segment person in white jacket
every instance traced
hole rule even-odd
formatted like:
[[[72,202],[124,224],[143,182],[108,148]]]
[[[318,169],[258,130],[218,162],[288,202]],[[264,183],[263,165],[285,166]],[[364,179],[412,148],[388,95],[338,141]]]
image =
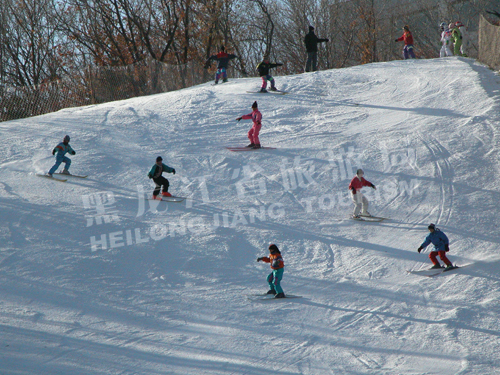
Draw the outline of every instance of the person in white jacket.
[[[444,21],[440,25],[442,31],[441,36],[442,47],[440,51],[440,57],[450,56],[454,56],[453,55],[449,47],[451,38],[451,33],[448,27]]]
[[[459,30],[461,34],[462,38],[462,44],[460,48],[460,52],[462,56],[467,57],[466,51],[467,49],[467,45],[468,39],[467,30],[465,26],[459,21],[458,20],[455,24],[455,25]]]

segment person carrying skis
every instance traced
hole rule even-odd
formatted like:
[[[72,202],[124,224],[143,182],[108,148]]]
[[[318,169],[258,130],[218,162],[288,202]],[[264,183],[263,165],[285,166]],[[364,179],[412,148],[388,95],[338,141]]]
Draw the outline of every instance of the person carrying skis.
[[[268,53],[264,57],[262,62],[258,64],[256,69],[258,70],[259,75],[262,79],[262,86],[259,92],[267,93],[266,87],[267,89],[267,81],[270,81],[271,85],[270,90],[273,91],[277,91],[277,88],[275,86],[275,82],[274,78],[270,74],[270,69],[284,65],[280,63],[270,63]]]
[[[452,56],[452,53],[449,47],[450,43],[451,35],[451,33],[448,27],[444,21],[440,25],[441,31],[442,29],[441,37],[442,47],[440,51],[440,57],[451,56]]]
[[[261,128],[262,113],[258,109],[258,105],[256,100],[252,105],[252,112],[249,114],[240,117],[236,119],[237,121],[250,119],[253,121],[253,125],[251,129],[250,129],[248,133],[248,137],[251,143],[245,147],[256,149],[261,148],[259,137],[258,138]]]
[[[360,192],[363,187],[370,187],[376,189],[375,185],[363,178],[365,172],[361,169],[358,169],[354,178],[350,181],[349,188],[352,193],[352,198],[354,205],[354,209],[352,217],[355,219],[358,219],[362,216],[370,217],[371,215],[367,210],[369,203],[366,197]]]
[[[461,56],[461,52],[460,51],[462,44],[462,36],[460,31],[458,27],[454,26],[456,25],[450,22],[449,27],[449,28],[451,32],[451,38],[453,41],[454,46],[453,53],[456,56]]]
[[[48,171],[48,176],[52,177],[53,175],[61,164],[61,163],[65,163],[65,166],[61,174],[70,175],[69,168],[71,164],[71,159],[70,159],[64,155],[68,153],[71,155],[75,155],[76,153],[69,144],[70,140],[70,135],[65,135],[63,142],[59,143],[53,150],[51,154],[56,156],[56,161],[52,168]]]
[[[314,32],[314,27],[309,25],[309,33],[305,35],[304,41],[306,49],[307,55],[307,59],[305,71],[308,72],[317,70],[317,61],[318,43],[329,42],[328,38],[321,39],[316,36]]]
[[[284,262],[280,252],[278,248],[275,244],[271,244],[269,247],[270,256],[266,257],[261,257],[257,258],[257,262],[262,261],[270,264],[272,271],[268,276],[267,279],[270,289],[266,294],[271,294],[275,295],[275,298],[284,298],[286,297],[282,288],[280,284],[283,276],[284,270]]]
[[[171,195],[168,191],[169,183],[168,179],[164,178],[162,175],[163,172],[171,173],[175,175],[176,172],[175,169],[168,166],[162,162],[163,160],[161,156],[157,156],[156,162],[148,173],[148,177],[153,180],[155,184],[155,188],[153,194],[153,199],[162,199],[158,197],[163,187],[162,195],[167,197],[171,197]]]
[[[409,26],[405,25],[403,28],[404,31],[402,36],[396,39],[395,42],[397,42],[404,41],[403,56],[405,60],[410,58],[414,59],[416,58],[413,49],[413,37],[409,29]]]
[[[205,69],[209,68],[211,60],[218,61],[217,71],[215,77],[215,84],[218,84],[220,78],[222,75],[223,82],[227,82],[227,68],[230,60],[236,58],[237,56],[233,54],[229,54],[225,52],[225,47],[221,45],[221,49],[218,54],[210,56],[207,60],[204,67]]]
[[[446,254],[449,250],[449,240],[447,236],[440,229],[436,228],[435,224],[432,223],[428,226],[429,234],[424,241],[417,250],[419,254],[427,246],[432,243],[434,246],[434,250],[430,252],[429,257],[434,265],[430,268],[432,269],[443,268],[435,256],[439,255],[440,258],[446,265],[445,271],[455,268],[446,256]]]

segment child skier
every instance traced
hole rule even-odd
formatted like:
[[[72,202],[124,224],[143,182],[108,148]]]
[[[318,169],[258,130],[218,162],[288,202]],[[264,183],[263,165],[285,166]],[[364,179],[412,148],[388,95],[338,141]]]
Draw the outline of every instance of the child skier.
[[[449,240],[447,236],[439,229],[434,226],[436,225],[431,223],[428,227],[429,233],[425,240],[420,246],[417,250],[419,254],[423,249],[432,243],[435,246],[433,251],[430,252],[429,257],[434,265],[430,269],[443,268],[439,262],[436,257],[438,254],[441,259],[446,265],[445,271],[455,268],[446,256],[446,254],[449,250]]]
[[[210,56],[206,62],[205,69],[207,69],[210,65],[211,60],[218,61],[217,71],[215,77],[215,84],[218,84],[220,78],[222,75],[223,82],[227,82],[227,68],[230,60],[236,58],[237,56],[233,54],[227,54],[223,45],[220,51],[217,55]]]
[[[262,86],[260,92],[267,92],[266,88],[267,86],[267,81],[270,81],[271,85],[270,90],[273,91],[278,91],[276,87],[275,88],[275,83],[274,79],[270,74],[270,69],[284,65],[280,63],[269,63],[269,56],[266,54],[264,57],[262,62],[258,64],[257,68],[259,75],[262,79]]]
[[[451,35],[451,33],[448,27],[444,21],[440,25],[442,31],[441,36],[442,47],[440,51],[440,57],[451,56],[452,56],[452,53],[449,47],[450,43]]]
[[[456,25],[450,22],[449,27],[449,28],[451,32],[451,38],[453,41],[454,46],[453,53],[456,56],[461,56],[461,52],[460,52],[462,44],[462,36],[460,31],[458,27],[454,26]]]
[[[270,289],[266,294],[271,294],[275,295],[275,298],[284,298],[286,297],[281,287],[280,283],[282,279],[284,270],[284,262],[280,252],[278,248],[274,243],[269,246],[269,251],[270,253],[269,257],[259,257],[256,262],[263,261],[269,263],[273,271],[268,275],[267,279]]]
[[[71,164],[71,159],[65,156],[66,152],[74,156],[76,153],[69,144],[71,136],[67,135],[63,138],[63,142],[59,143],[52,151],[52,155],[56,155],[56,161],[53,167],[48,171],[48,176],[52,177],[60,165],[61,163],[65,162],[65,167],[61,173],[66,175],[70,175],[69,168]]]
[[[257,100],[252,105],[252,113],[242,116],[236,119],[238,121],[245,119],[250,119],[253,121],[253,125],[251,129],[250,129],[248,133],[248,137],[251,143],[245,147],[256,149],[261,148],[259,137],[259,133],[261,129],[261,125],[262,115],[258,109]]]
[[[169,185],[169,181],[161,175],[164,171],[175,175],[175,169],[168,166],[162,163],[162,157],[158,156],[155,164],[148,173],[148,177],[155,182],[155,188],[153,194],[153,199],[162,199],[157,197],[158,196],[163,186],[162,196],[171,197],[171,195],[168,191]]]
[[[371,215],[367,210],[369,204],[367,199],[361,192],[362,187],[371,187],[374,189],[376,189],[375,185],[363,178],[365,172],[361,169],[358,169],[354,178],[350,181],[349,188],[352,193],[352,198],[354,205],[354,209],[352,217],[355,219],[358,219],[362,216],[370,217]]]
[[[409,29],[409,26],[405,25],[403,28],[404,32],[403,35],[395,40],[397,42],[404,41],[403,56],[405,60],[410,58],[414,59],[416,58],[413,49],[413,37]]]

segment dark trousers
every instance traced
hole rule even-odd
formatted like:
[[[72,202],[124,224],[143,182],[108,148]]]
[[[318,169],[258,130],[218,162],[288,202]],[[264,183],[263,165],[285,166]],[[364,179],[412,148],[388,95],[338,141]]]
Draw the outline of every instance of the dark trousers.
[[[154,196],[159,195],[160,192],[162,187],[163,187],[163,192],[168,192],[169,184],[169,182],[165,177],[161,176],[157,177],[159,178],[153,178],[153,180],[155,184],[155,188],[153,194]]]
[[[315,71],[317,70],[317,52],[308,52],[307,54],[308,56],[305,70],[306,72]]]

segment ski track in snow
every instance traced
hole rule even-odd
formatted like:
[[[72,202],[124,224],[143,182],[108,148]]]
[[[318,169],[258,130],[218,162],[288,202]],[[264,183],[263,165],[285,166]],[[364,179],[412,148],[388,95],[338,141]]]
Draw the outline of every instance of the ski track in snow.
[[[381,374],[494,374],[498,369],[500,276],[499,225],[494,219],[500,197],[499,153],[500,77],[469,58],[397,61],[276,78],[277,86],[289,95],[246,94],[259,85],[258,78],[231,80],[230,84],[213,86],[209,83],[174,92],[79,108],[70,108],[42,116],[0,123],[4,148],[0,149],[0,361],[1,374]],[[450,237],[451,262],[469,266],[431,279],[405,273],[429,267],[428,251],[416,252],[432,221]],[[286,292],[303,298],[275,301],[249,301],[246,295],[266,292],[269,265],[256,261],[272,242],[280,246],[286,265],[282,286]],[[68,133],[77,154],[71,157],[73,174],[89,174],[87,179],[70,179],[62,185],[34,175],[47,172],[54,160],[49,151]],[[347,185],[359,167],[378,190],[364,189],[372,214],[390,218],[377,224],[349,220],[352,204]],[[166,174],[172,194],[189,198],[180,204],[138,200],[139,195],[152,193],[153,185],[146,175],[158,154],[177,174]],[[234,154],[223,147],[246,145],[251,122],[234,120],[247,112],[255,99],[263,116],[261,144],[277,149]],[[104,218],[84,205],[102,194],[112,194]],[[107,238],[108,248],[91,250],[91,238]]]

